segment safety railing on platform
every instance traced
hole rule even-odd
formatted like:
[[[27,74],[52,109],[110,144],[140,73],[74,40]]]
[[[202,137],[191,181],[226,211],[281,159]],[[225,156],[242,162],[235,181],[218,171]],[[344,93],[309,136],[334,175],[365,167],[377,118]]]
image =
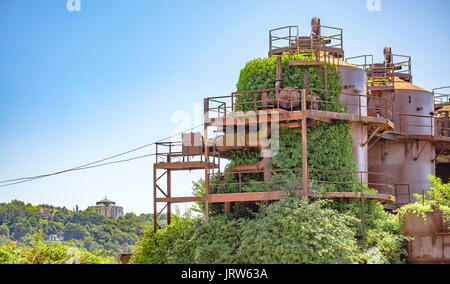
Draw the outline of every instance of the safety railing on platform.
[[[366,69],[366,71],[368,79],[368,86],[371,87],[390,87],[394,88],[395,82],[395,67],[391,65],[381,64],[375,64],[369,68]]]
[[[312,38],[314,43],[325,51],[330,52],[341,52],[338,57],[343,57],[343,30],[340,28],[321,25],[313,25],[312,28],[313,29],[317,28],[321,32],[318,35],[311,33]]]
[[[450,120],[448,116],[448,112],[444,111],[438,113],[434,115],[423,115],[401,114],[395,114],[399,120],[395,130],[402,134],[417,135],[429,136],[438,137],[450,137]],[[446,112],[446,116],[442,115]]]
[[[290,49],[294,47],[298,41],[299,37],[299,26],[286,26],[284,27],[277,28],[269,31],[269,56],[276,50],[285,49]]]
[[[373,55],[364,55],[352,57],[347,58],[346,61],[366,71],[368,78],[368,83],[369,87],[390,87],[394,88],[395,84],[395,76],[403,80],[410,82],[412,81],[411,69],[411,57],[409,56],[394,54],[392,54],[391,62],[378,63],[374,63]]]
[[[435,122],[436,128],[435,135],[438,136],[446,137],[450,137],[450,112],[449,110],[446,110],[442,111],[438,111],[436,115],[435,116]]]
[[[361,56],[350,57],[345,59],[345,61],[351,64],[356,66],[361,69],[365,71],[372,67],[374,62],[373,55],[359,55]]]
[[[287,52],[290,54],[320,55],[329,54],[335,57],[339,58],[343,57],[343,34],[342,29],[334,27],[319,25],[313,25],[311,29],[320,31],[318,34],[311,32],[311,34],[301,36],[299,30],[299,26],[287,26],[275,29],[269,31],[269,56],[276,55],[280,55]]]
[[[441,105],[441,106],[450,105],[450,86],[446,86],[448,87],[444,87],[433,89],[434,103],[436,106]]]
[[[412,73],[411,60],[411,56],[402,55],[396,54],[392,54],[392,64],[394,68],[395,76],[408,81],[409,83],[411,80]]]
[[[204,161],[203,155],[190,155],[183,151],[183,141],[177,141],[175,142],[160,142],[155,144],[155,151],[156,163],[166,163],[183,162],[200,161]]]
[[[301,96],[303,90],[294,88],[276,89],[269,89],[235,92],[228,96],[212,97],[205,99],[205,104],[206,120],[219,119],[236,116],[236,112],[263,111],[277,110],[296,111],[300,111],[302,99]],[[306,110],[320,110],[328,112],[350,113],[360,116],[375,116],[384,118],[392,121],[393,115],[393,103],[389,100],[385,98],[376,98],[380,101],[377,108],[368,106],[367,97],[365,94],[356,94],[352,92],[339,92],[314,88],[310,88],[305,91]],[[345,96],[345,103],[338,99]]]
[[[237,193],[261,191],[275,191],[284,190],[288,183],[294,182],[297,190],[303,190],[301,175],[302,175],[302,168],[288,169],[273,169],[270,171],[272,175],[270,181],[263,181],[264,169],[259,170],[255,168],[252,170],[235,172],[229,170],[224,173],[214,173],[210,174],[210,194],[225,193]],[[376,188],[379,193],[395,195],[395,191],[391,181],[394,177],[388,173],[367,172],[359,171],[337,171],[313,169],[308,169],[309,175],[309,187],[313,190],[317,189],[320,191],[320,186],[334,186],[336,191],[347,192],[358,191],[363,187]],[[377,181],[368,183],[367,180],[374,180]]]

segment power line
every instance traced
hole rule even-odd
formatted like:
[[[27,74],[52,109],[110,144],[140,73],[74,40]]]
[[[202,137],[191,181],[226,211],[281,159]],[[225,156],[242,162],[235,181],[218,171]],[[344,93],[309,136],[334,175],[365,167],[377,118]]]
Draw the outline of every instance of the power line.
[[[114,161],[97,165],[93,165],[80,168],[73,169],[70,171],[76,171],[85,170],[89,169],[96,168],[108,165],[122,163],[145,158],[157,155],[155,154],[147,154],[149,155],[144,155],[131,158],[117,161]],[[6,187],[18,184],[28,182],[46,177],[52,176],[55,175],[63,173],[61,172],[57,173],[56,173],[44,175],[33,177],[19,181],[9,183],[5,185],[0,185],[0,188],[5,187]],[[68,171],[63,171],[66,172],[70,172]],[[21,179],[17,179],[15,180],[19,180]]]
[[[92,162],[72,168],[52,173],[35,176],[19,178],[7,180],[0,181],[0,184],[8,183],[4,185],[0,185],[0,188],[14,185],[18,184],[32,181],[43,178],[62,174],[74,171],[90,169],[108,165],[127,162],[152,156],[156,155],[152,154],[135,157],[128,159],[110,162],[97,165],[96,164],[100,163],[140,150],[164,141],[174,137],[188,132],[200,127],[205,124],[201,124],[190,129],[159,140],[122,153],[118,154]]]

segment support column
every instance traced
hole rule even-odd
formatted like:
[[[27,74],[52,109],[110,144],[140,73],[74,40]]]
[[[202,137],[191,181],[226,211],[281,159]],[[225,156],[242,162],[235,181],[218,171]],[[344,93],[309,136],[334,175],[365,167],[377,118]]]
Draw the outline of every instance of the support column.
[[[171,198],[171,170],[167,170],[167,197],[170,198]],[[167,225],[170,225],[171,223],[171,204],[169,201],[167,204]]]
[[[302,178],[303,192],[304,196],[308,196],[308,168],[307,145],[307,113],[306,98],[308,87],[308,72],[304,72],[304,89],[301,91],[302,125]]]
[[[154,164],[153,167],[153,208],[153,224],[154,230],[156,233],[158,225],[157,224],[157,215],[158,213],[157,208],[157,204],[156,200],[157,196],[156,179],[157,170],[156,168],[156,164]]]
[[[276,75],[276,79],[275,88],[282,88],[283,86],[283,78],[282,61],[282,56],[278,56],[277,58]]]
[[[205,202],[205,220],[207,224],[209,221],[209,199],[210,191],[209,184],[210,186],[209,179],[209,166],[208,139],[208,125],[209,121],[207,121],[208,117],[208,101],[206,98],[204,101],[204,137],[203,141],[204,145],[205,165],[205,197],[206,195]]]
[[[230,202],[225,202],[225,213],[230,213],[232,209],[232,203]]]

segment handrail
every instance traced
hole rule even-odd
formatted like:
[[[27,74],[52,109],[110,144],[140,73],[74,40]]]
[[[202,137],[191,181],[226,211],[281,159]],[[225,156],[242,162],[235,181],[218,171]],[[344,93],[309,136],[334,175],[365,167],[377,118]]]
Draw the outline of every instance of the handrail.
[[[203,155],[189,155],[183,152],[183,141],[162,141],[155,143],[155,150],[156,164],[160,163],[175,162],[190,162],[195,160],[193,156],[200,156],[200,161],[203,161]]]
[[[289,106],[282,108],[289,111],[300,111],[301,101],[301,96],[299,95],[295,98],[285,99],[278,95],[283,89],[272,88],[268,89],[234,92],[230,96],[226,96],[212,97],[205,99],[205,108],[207,121],[211,121],[211,119],[218,119],[236,115],[236,112],[258,111],[280,109],[280,105]],[[357,115],[363,116],[367,116],[365,109],[375,111],[379,117],[383,117],[392,121],[393,117],[393,103],[389,100],[385,98],[376,98],[381,101],[380,107],[377,108],[369,106],[367,102],[368,97],[367,94],[355,93],[343,91],[339,92],[314,88],[310,88],[306,90],[307,98],[307,110],[321,110],[331,112],[339,112],[344,105],[341,101],[334,101],[330,100],[330,96],[338,97],[344,95],[353,98],[344,104],[347,109],[356,109]],[[291,89],[300,93],[302,89],[293,88]],[[266,94],[264,99],[262,94]]]
[[[293,45],[291,44],[293,37],[296,41],[297,40],[299,35],[299,27],[297,26],[286,26],[274,29],[273,29],[269,31],[269,53],[270,53],[275,49],[287,47],[291,47]],[[277,31],[285,30],[287,29],[288,31],[288,35],[286,36],[276,36],[272,34]],[[288,46],[274,46],[273,42],[278,41],[283,41],[283,40],[288,42]],[[292,32],[292,29],[296,29],[296,31],[295,36]]]
[[[357,56],[346,58],[345,61],[350,63],[356,66],[365,71],[370,68],[373,67],[374,59],[373,60],[373,55],[359,55],[361,56]],[[356,59],[360,59],[362,58],[364,59],[364,63],[357,63],[353,61]]]
[[[382,62],[384,63],[374,63],[373,55],[363,55],[346,58],[345,61],[350,63],[366,71],[367,75],[369,79],[367,84],[371,87],[384,87],[388,86],[395,87],[395,77],[404,76],[411,78],[411,74],[412,69],[411,64],[411,56],[402,55],[396,54],[392,54],[392,63]],[[359,60],[364,59],[364,63],[356,63],[355,60]]]
[[[450,86],[446,86],[446,87],[435,88],[432,92],[434,97],[434,103],[435,105],[439,105],[450,104]],[[446,92],[436,92],[439,90],[445,90],[443,89],[448,89],[448,91]]]
[[[336,50],[340,50],[343,57],[343,37],[342,32],[344,31],[340,28],[318,25],[312,25],[312,29],[317,26],[319,26],[321,31],[320,34],[313,34],[312,32],[308,35],[300,36],[299,27],[297,26],[287,26],[269,30],[269,56],[273,56],[273,51],[278,49],[280,53],[288,52],[289,54],[294,53],[311,53],[320,54],[320,52],[329,53],[331,49]],[[276,32],[283,31],[286,33],[282,36],[273,35]],[[338,31],[338,34],[322,34],[322,30],[325,33],[332,31]],[[306,37],[310,39],[310,43],[308,47],[305,46]],[[294,32],[291,30],[295,29]]]
[[[309,177],[309,183],[324,184],[339,184],[360,185],[375,186],[384,193],[390,193],[394,194],[394,188],[390,182],[394,177],[390,173],[378,172],[356,171],[343,171],[323,170],[308,168]],[[247,185],[264,184],[273,184],[275,192],[279,190],[278,184],[286,183],[290,180],[277,179],[276,173],[289,173],[294,175],[302,172],[302,168],[291,168],[289,169],[272,169],[271,172],[273,175],[270,181],[263,181],[257,180],[243,181],[244,175],[264,174],[264,170],[258,170],[258,169],[242,172],[244,171],[237,172],[230,170],[216,176],[214,173],[210,178],[210,189],[212,194],[216,193],[215,188],[221,186],[238,186],[239,190],[239,193],[242,193],[243,186]],[[236,181],[226,182],[220,175],[230,176],[231,175],[237,175]],[[365,183],[363,180],[371,176],[379,176],[376,182]],[[340,179],[336,179],[338,175],[345,175]],[[311,173],[316,173],[316,177],[312,177]],[[346,178],[350,178],[350,181],[342,181]],[[354,180],[355,176],[359,180]],[[301,182],[298,187],[302,187]]]
[[[398,129],[400,134],[421,135],[413,132],[426,133],[422,135],[425,135],[435,137],[450,137],[450,118],[443,116],[439,115],[439,113],[432,115],[418,115],[399,113],[393,114],[399,117]],[[419,122],[414,122],[415,118],[419,119]],[[415,131],[411,131],[410,128],[416,129]],[[427,122],[420,122],[424,120]],[[429,131],[426,130],[429,129]]]

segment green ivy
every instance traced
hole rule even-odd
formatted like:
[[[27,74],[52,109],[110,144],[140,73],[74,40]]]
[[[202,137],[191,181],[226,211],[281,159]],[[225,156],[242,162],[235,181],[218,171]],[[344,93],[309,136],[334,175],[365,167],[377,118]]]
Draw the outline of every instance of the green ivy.
[[[357,244],[354,233],[348,225],[359,222],[356,218],[343,214],[339,214],[334,210],[326,208],[327,201],[310,202],[306,199],[288,198],[271,205],[251,219],[227,214],[211,217],[208,225],[201,220],[177,219],[174,224],[155,233],[150,228],[146,231],[134,258],[134,263],[160,264],[172,263],[195,264],[283,264],[334,263],[359,263],[363,262],[364,253]]]
[[[237,91],[240,92],[274,88],[276,80],[276,57],[262,58],[255,59],[247,63],[245,67],[241,70],[239,80],[237,84]],[[289,60],[312,60],[312,58],[299,55],[293,55],[290,59],[288,55],[282,56],[283,76],[283,87],[292,87],[301,89],[305,87],[304,76],[304,72],[308,72],[308,87],[311,88],[325,90],[325,76],[323,67],[313,66],[289,66]],[[340,84],[340,77],[334,66],[327,66],[327,86],[328,90],[337,92],[335,93],[328,93],[326,97],[324,92],[318,92],[317,94],[321,100],[326,100],[332,102],[336,104],[329,104],[327,108],[331,111],[341,111],[343,108],[338,105],[339,99],[338,95],[342,88]],[[240,103],[251,102],[254,100],[254,93],[247,93],[241,96]],[[240,111],[244,111],[253,110],[253,105],[249,104],[243,104]],[[325,109],[325,103],[319,103],[319,109]],[[257,94],[257,100],[261,100],[261,96]],[[273,94],[270,95],[273,99]]]

